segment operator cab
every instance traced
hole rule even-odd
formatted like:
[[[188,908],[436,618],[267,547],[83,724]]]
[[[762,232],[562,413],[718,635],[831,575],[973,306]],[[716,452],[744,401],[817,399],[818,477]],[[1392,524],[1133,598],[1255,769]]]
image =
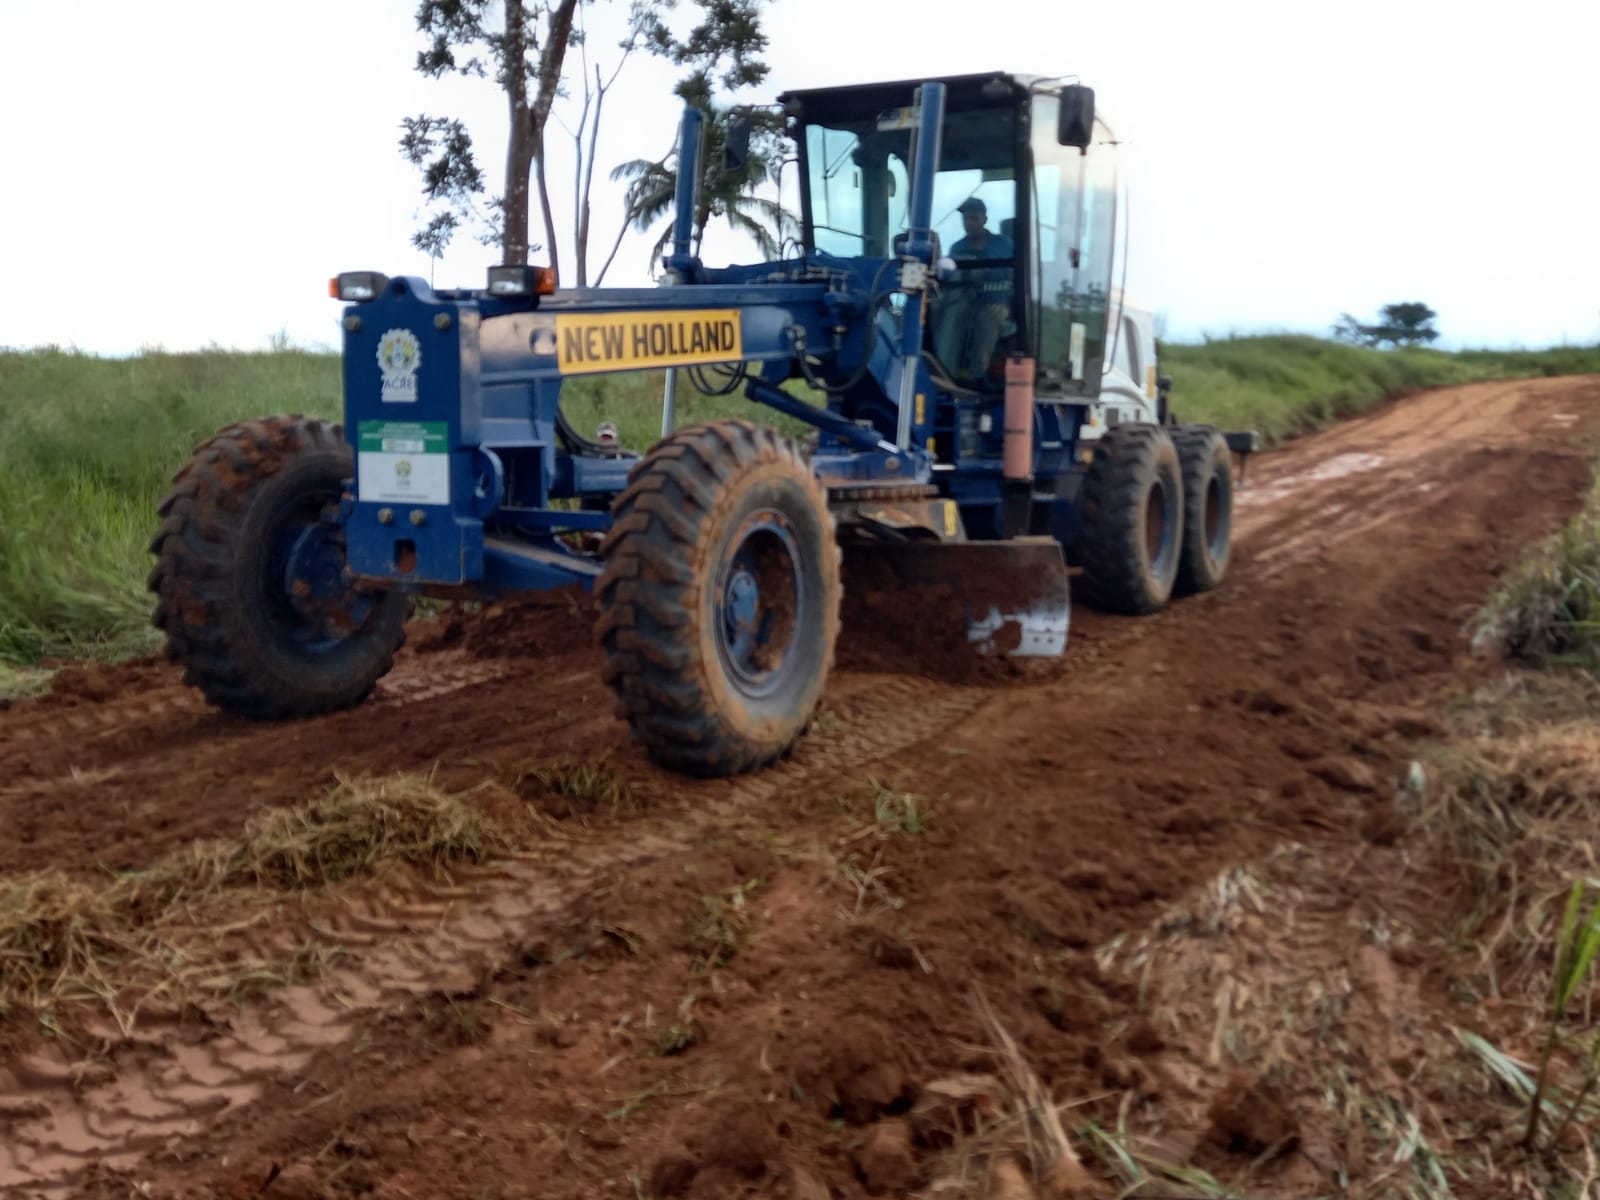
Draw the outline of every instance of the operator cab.
[[[1064,82],[1003,73],[945,78],[946,105],[933,191],[933,232],[942,262],[937,290],[931,293],[924,346],[938,381],[953,391],[997,391],[1003,388],[1005,358],[1019,353],[1036,359],[1039,397],[1092,397],[1098,393],[1106,350],[1117,205],[1115,140],[1108,126],[1094,116],[1090,89]],[[782,96],[801,163],[803,237],[808,260],[892,258],[909,227],[918,80],[795,92]]]

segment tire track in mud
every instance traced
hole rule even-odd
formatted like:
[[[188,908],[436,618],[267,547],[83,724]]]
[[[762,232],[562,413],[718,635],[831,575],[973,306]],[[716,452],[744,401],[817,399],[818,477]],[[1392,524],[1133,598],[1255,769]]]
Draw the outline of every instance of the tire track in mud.
[[[1463,459],[1475,452],[1500,452],[1543,427],[1557,430],[1577,428],[1585,403],[1600,403],[1600,387],[1593,382],[1559,378],[1477,384],[1429,394],[1427,403],[1399,402],[1273,452],[1266,463],[1266,478],[1247,479],[1236,495],[1235,540],[1250,547],[1249,563],[1243,575],[1252,583],[1267,581],[1330,550],[1414,514],[1418,505],[1458,484]],[[1572,411],[1549,412],[1550,397],[1558,395]]]
[[[53,1197],[70,1195],[87,1166],[130,1167],[199,1131],[220,1115],[250,1108],[326,1050],[347,1043],[379,1013],[434,991],[471,987],[481,968],[569,922],[611,874],[690,849],[795,791],[815,792],[834,778],[937,737],[959,722],[1014,723],[1023,706],[1056,701],[1061,691],[964,687],[915,677],[842,674],[829,690],[825,716],[790,759],[754,777],[675,786],[686,801],[663,819],[642,818],[621,836],[568,836],[459,877],[455,887],[375,888],[321,925],[283,932],[349,948],[352,961],[311,984],[284,989],[239,1011],[216,1009],[210,1028],[153,1023],[128,1037],[107,1028],[111,1057],[99,1062],[74,1062],[53,1045],[0,1070],[0,1192]],[[1089,626],[1096,654],[1070,668],[1078,700],[1138,658],[1172,653],[1177,629],[1209,624],[1222,606],[1265,613],[1273,596],[1292,595],[1285,569],[1404,515],[1428,483],[1484,499],[1516,495],[1511,471],[1541,460],[1524,456],[1466,488],[1478,453],[1536,441],[1551,387],[1571,388],[1569,380],[1464,390],[1439,404],[1396,407],[1273,455],[1240,493],[1241,570],[1232,588],[1154,621],[1096,621]],[[484,682],[502,704],[522,700],[499,681],[516,675],[526,660],[459,661],[451,652],[407,660],[366,707],[400,708]],[[174,747],[201,761],[225,762],[232,749],[191,736]],[[130,698],[108,719],[118,732],[155,719]],[[352,713],[330,725],[356,738],[374,732]],[[1600,400],[1600,391],[1591,384],[1561,405]],[[289,737],[270,740],[269,749],[293,753]],[[34,729],[63,712],[31,714]]]
[[[10,719],[0,728],[0,750],[38,738],[90,740],[179,716],[215,716],[220,722],[233,720],[210,706],[197,690],[174,688],[157,695],[140,695],[92,706],[49,708]],[[516,671],[515,661],[495,660],[467,661],[428,671],[421,668],[435,666],[426,660],[413,660],[410,670],[394,673],[379,682],[371,698],[356,711],[382,710],[426,701],[481,683],[494,682]]]
[[[256,948],[264,955],[282,954],[306,934],[349,951],[357,961],[310,984],[290,987],[237,1012],[213,1010],[214,1038],[188,1041],[172,1022],[155,1022],[126,1036],[109,1024],[100,1032],[115,1049],[110,1060],[75,1062],[53,1046],[23,1057],[0,1075],[0,1191],[54,1199],[68,1196],[87,1167],[129,1169],[150,1153],[197,1134],[206,1122],[254,1103],[274,1084],[305,1068],[318,1053],[348,1041],[372,1014],[433,992],[470,989],[482,970],[561,925],[611,873],[693,848],[711,829],[724,828],[747,812],[935,737],[966,718],[997,693],[988,689],[943,685],[906,676],[847,677],[844,693],[831,699],[828,718],[786,761],[758,775],[688,784],[692,803],[663,822],[671,832],[643,830],[625,839],[563,838],[458,875],[455,886],[380,887],[350,902],[337,918],[282,933],[283,944]],[[432,683],[410,692],[410,700],[432,693]]]
[[[36,774],[22,783],[0,786],[0,799],[61,793],[112,780],[125,780],[140,773],[142,763],[159,763],[185,743],[212,733],[248,732],[258,726],[212,709],[198,692],[186,688],[152,696],[131,698],[91,707],[46,710],[0,726],[0,762],[11,747],[24,751],[36,741],[70,742],[78,753],[106,752],[102,759],[85,764],[63,764],[55,774]],[[393,712],[478,686],[495,684],[517,673],[515,660],[471,660],[424,671],[417,664],[380,682],[373,696],[353,713],[367,714]],[[227,742],[218,741],[220,756],[227,757]],[[121,737],[127,747],[106,744]]]

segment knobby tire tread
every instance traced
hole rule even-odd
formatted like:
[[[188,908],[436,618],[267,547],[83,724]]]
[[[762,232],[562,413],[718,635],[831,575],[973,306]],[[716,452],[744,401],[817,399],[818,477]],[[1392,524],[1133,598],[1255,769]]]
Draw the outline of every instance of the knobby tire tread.
[[[838,630],[839,560],[824,492],[793,442],[769,428],[739,419],[680,428],[665,438],[631,469],[628,484],[612,506],[613,523],[601,550],[606,565],[594,588],[601,607],[595,635],[605,654],[603,677],[614,692],[616,715],[627,722],[652,759],[669,768],[700,776],[728,776],[758,769],[786,755],[809,723],[822,687],[818,681],[809,709],[765,737],[737,729],[705,685],[704,672],[713,668],[702,661],[701,577],[695,570],[695,548],[714,533],[729,483],[750,468],[777,462],[801,490],[827,535],[820,569],[833,594],[823,596],[824,644],[804,651],[818,654],[821,679],[829,672]]]
[[[369,695],[405,640],[403,597],[392,596],[380,602],[388,607],[365,660],[343,685],[313,695],[254,662],[242,642],[246,635],[237,608],[234,576],[251,499],[258,489],[301,456],[322,452],[350,457],[341,425],[290,414],[228,425],[199,447],[175,476],[157,511],[161,522],[148,547],[157,560],[146,583],[157,598],[152,623],[165,634],[165,657],[183,667],[183,682],[200,689],[210,703],[235,714],[261,720],[304,717],[356,706]]]
[[[1184,507],[1183,548],[1174,589],[1175,595],[1188,596],[1212,590],[1219,585],[1225,573],[1231,545],[1224,550],[1220,563],[1210,562],[1205,543],[1205,508],[1212,471],[1224,472],[1229,482],[1224,502],[1229,506],[1228,534],[1231,540],[1231,455],[1221,431],[1210,425],[1191,423],[1172,427],[1171,435],[1178,452],[1183,485]]]
[[[1139,521],[1143,498],[1169,439],[1166,430],[1156,425],[1127,424],[1114,427],[1101,438],[1085,477],[1073,546],[1074,558],[1084,571],[1077,588],[1090,605],[1103,611],[1128,615],[1147,615],[1162,608],[1167,598],[1146,570],[1137,539],[1144,537]]]

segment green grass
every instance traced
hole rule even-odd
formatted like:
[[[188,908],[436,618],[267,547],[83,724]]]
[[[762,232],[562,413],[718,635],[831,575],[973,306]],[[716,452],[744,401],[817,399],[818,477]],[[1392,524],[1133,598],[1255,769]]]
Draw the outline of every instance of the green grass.
[[[230,422],[282,412],[337,419],[341,411],[340,363],[337,356],[292,350],[251,354],[217,351],[186,354],[147,353],[120,361],[48,348],[31,352],[0,352],[0,699],[37,688],[39,677],[14,670],[57,659],[118,659],[155,648],[159,638],[148,622],[153,602],[144,585],[152,562],[146,548],[155,527],[155,509],[174,474],[197,445]],[[662,375],[633,374],[575,381],[566,386],[566,412],[580,432],[591,433],[603,419],[616,422],[625,445],[645,449],[659,437]],[[740,397],[702,397],[684,378],[679,384],[679,423],[760,411]]]
[[[150,605],[144,586],[156,504],[173,474],[195,444],[239,417],[294,411],[327,416],[339,411],[338,360],[294,351],[266,354],[211,352],[181,355],[153,353],[119,361],[47,349],[31,353],[0,353],[0,580],[0,662],[27,664],[53,657],[117,657],[151,647],[156,639],[148,624]]]
[[[1473,640],[1480,648],[1494,649],[1508,659],[1536,665],[1552,664],[1577,666],[1600,678],[1600,481],[1599,477],[1584,507],[1564,528],[1532,548],[1501,582],[1478,612],[1473,623]]]
[[[1206,421],[1227,429],[1256,430],[1271,443],[1302,434],[1366,411],[1388,399],[1414,390],[1498,379],[1600,373],[1600,346],[1532,351],[1475,350],[1452,353],[1428,349],[1374,350],[1301,335],[1270,335],[1161,346],[1161,367],[1174,381],[1172,404],[1180,419]]]
[[[38,687],[42,676],[26,669],[64,659],[117,659],[156,647],[145,583],[155,508],[171,477],[197,444],[233,421],[291,411],[336,419],[340,410],[340,366],[337,356],[286,349],[264,352],[147,353],[120,360],[46,348],[28,352],[0,351],[0,700]],[[1485,379],[1600,371],[1600,347],[1512,353],[1366,350],[1305,337],[1275,335],[1163,347],[1163,368],[1175,378],[1174,405],[1182,417],[1284,438],[1363,410],[1405,390]],[[563,397],[569,420],[588,434],[603,420],[616,422],[625,446],[645,449],[659,436],[662,375],[643,373],[574,380]],[[773,414],[738,397],[700,396],[684,377],[679,390],[680,424],[738,414],[769,420]],[[779,419],[786,432],[799,433],[799,423]]]

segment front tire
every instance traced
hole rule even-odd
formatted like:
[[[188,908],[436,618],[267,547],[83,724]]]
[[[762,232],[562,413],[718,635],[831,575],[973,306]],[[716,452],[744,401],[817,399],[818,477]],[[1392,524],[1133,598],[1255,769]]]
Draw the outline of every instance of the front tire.
[[[794,443],[771,430],[741,421],[725,421],[678,430],[655,447],[630,473],[630,484],[613,505],[613,525],[602,550],[606,566],[595,588],[602,608],[596,635],[605,652],[604,676],[616,695],[617,709],[654,762],[676,770],[703,776],[725,776],[757,769],[788,753],[813,719],[832,661],[839,625],[839,554],[825,495]]]
[[[337,504],[352,469],[351,453],[339,426],[300,417],[281,416],[229,426],[198,448],[159,507],[161,527],[149,546],[157,560],[148,585],[158,598],[153,623],[165,633],[167,658],[184,666],[184,682],[200,688],[211,703],[236,714],[259,719],[302,717],[345,709],[360,703],[389,669],[403,638],[408,599],[399,592],[360,592],[342,583],[343,542],[318,522],[324,507]],[[306,564],[318,578],[290,581],[290,564]]]
[[[1098,440],[1082,489],[1073,542],[1073,559],[1085,569],[1080,592],[1092,606],[1114,614],[1145,615],[1159,611],[1170,598],[1177,577],[1183,541],[1184,502],[1181,469],[1176,447],[1165,429],[1150,424],[1125,424],[1114,427]]]
[[[1188,424],[1176,426],[1173,435],[1181,466],[1184,497],[1184,527],[1182,553],[1174,591],[1179,595],[1197,594],[1215,589],[1225,576],[1231,552],[1231,528],[1233,508],[1232,457],[1221,431],[1206,425]]]

